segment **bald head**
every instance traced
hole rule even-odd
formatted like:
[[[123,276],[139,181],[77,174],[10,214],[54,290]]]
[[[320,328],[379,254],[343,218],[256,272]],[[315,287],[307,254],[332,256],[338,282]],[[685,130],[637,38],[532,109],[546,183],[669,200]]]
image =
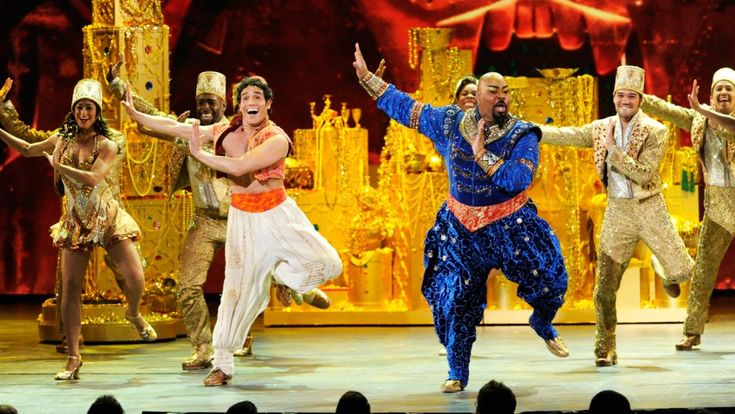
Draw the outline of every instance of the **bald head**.
[[[488,72],[480,77],[478,85],[477,103],[480,116],[487,122],[495,124],[503,124],[507,118],[510,101],[509,89],[504,78],[500,73],[494,72]]]
[[[491,79],[499,81],[503,83],[505,83],[505,79],[504,78],[500,73],[496,72],[489,72],[487,73],[486,73],[480,77],[480,81],[486,81]]]

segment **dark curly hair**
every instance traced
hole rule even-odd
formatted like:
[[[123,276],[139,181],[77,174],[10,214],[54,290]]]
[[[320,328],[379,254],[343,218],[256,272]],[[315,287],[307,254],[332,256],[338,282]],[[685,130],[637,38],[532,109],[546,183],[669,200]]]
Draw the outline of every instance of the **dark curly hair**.
[[[67,115],[65,120],[61,125],[59,133],[62,137],[69,139],[73,137],[78,131],[78,126],[72,110]],[[101,108],[95,102],[96,113],[97,115],[93,127],[97,134],[110,138],[110,131],[106,121],[101,114]]]
[[[251,76],[245,78],[236,85],[234,89],[233,96],[233,104],[235,111],[239,111],[239,104],[242,92],[246,88],[250,86],[254,86],[262,90],[266,101],[273,99],[273,94],[272,90],[269,86],[265,79],[259,76]],[[269,107],[268,113],[271,114],[271,110]]]

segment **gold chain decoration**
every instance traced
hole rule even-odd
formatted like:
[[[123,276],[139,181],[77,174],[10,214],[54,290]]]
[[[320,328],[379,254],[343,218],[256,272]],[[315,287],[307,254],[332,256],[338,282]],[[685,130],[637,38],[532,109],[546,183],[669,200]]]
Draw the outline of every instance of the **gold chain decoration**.
[[[158,141],[154,139],[140,137],[134,141],[129,140],[126,155],[126,162],[129,174],[135,193],[139,196],[149,195],[153,187],[153,183],[155,178],[156,163],[158,150]],[[145,151],[146,143],[149,147],[142,159],[135,159],[132,154],[134,147],[142,146]],[[148,181],[142,191],[136,179],[136,171],[141,172],[142,179]],[[148,174],[146,174],[145,163],[150,167]],[[128,124],[128,131],[133,128],[132,124]]]
[[[415,69],[418,63],[418,36],[419,28],[409,28],[408,35],[408,51],[409,57],[408,61],[410,69]]]
[[[548,146],[543,149],[555,155],[543,159],[558,164],[554,170],[561,174],[565,197],[560,200],[562,208],[565,214],[564,235],[566,242],[562,242],[562,248],[569,277],[569,296],[578,300],[589,276],[583,250],[588,244],[583,241],[580,228],[580,202],[582,195],[580,171],[580,159],[584,159],[589,150],[585,149],[550,147]],[[540,71],[548,80],[546,88],[550,105],[553,109],[554,123],[558,125],[582,125],[592,121],[594,116],[593,93],[593,78],[587,75],[572,77],[574,70],[553,70]],[[569,301],[569,306],[577,306],[573,301]],[[553,178],[544,173],[546,180]]]
[[[437,69],[434,56],[434,51],[430,49],[425,51],[429,65],[429,69],[433,83],[437,91],[448,90],[450,95],[452,94],[451,88],[448,87],[458,79],[460,65],[459,56],[459,49],[456,47],[452,47],[445,51],[448,63],[439,65],[441,69]]]

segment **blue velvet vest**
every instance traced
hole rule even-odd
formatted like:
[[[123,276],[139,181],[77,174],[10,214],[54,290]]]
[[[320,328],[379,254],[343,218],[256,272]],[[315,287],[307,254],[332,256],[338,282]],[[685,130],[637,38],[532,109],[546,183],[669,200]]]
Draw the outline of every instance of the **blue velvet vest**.
[[[487,206],[502,203],[525,191],[531,183],[538,161],[538,145],[541,135],[540,130],[532,124],[520,120],[512,116],[502,127],[492,126],[485,139],[485,149],[503,159],[503,164],[492,175],[488,175],[475,160],[471,145],[471,137],[477,135],[477,123],[480,118],[476,108],[465,112],[455,105],[436,107],[419,102],[390,85],[386,92],[377,99],[377,106],[393,119],[406,126],[417,129],[431,140],[443,158],[448,172],[451,195],[461,203],[472,206]]]

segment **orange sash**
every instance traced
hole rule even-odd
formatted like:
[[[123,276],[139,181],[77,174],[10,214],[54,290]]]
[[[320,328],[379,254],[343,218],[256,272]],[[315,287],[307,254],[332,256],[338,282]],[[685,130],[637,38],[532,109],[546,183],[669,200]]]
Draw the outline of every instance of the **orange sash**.
[[[449,194],[447,205],[449,209],[465,228],[471,232],[474,232],[483,227],[508,216],[521,208],[528,200],[528,194],[524,191],[513,198],[502,203],[488,206],[472,206],[466,205],[458,201]]]
[[[287,199],[287,194],[284,188],[280,188],[262,193],[235,193],[231,194],[231,206],[243,211],[254,213],[264,212],[276,207],[282,203]]]

